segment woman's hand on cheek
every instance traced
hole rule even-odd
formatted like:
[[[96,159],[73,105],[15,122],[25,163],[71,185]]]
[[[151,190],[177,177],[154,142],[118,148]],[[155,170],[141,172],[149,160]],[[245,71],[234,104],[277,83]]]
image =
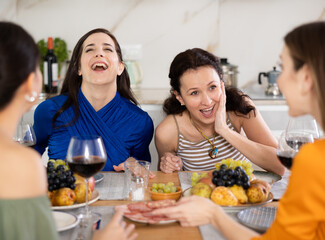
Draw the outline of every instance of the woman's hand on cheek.
[[[226,106],[226,100],[225,87],[223,82],[222,81],[220,82],[221,92],[219,98],[219,104],[216,112],[215,123],[215,131],[220,134],[223,130],[228,129],[227,121]]]

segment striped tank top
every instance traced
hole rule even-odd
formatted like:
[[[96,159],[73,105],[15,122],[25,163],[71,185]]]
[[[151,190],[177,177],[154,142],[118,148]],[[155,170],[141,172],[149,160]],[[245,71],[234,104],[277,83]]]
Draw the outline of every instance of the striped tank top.
[[[248,160],[245,156],[222,137],[218,134],[214,137],[213,136],[208,139],[213,143],[213,138],[214,138],[214,143],[218,150],[218,154],[216,158],[212,159],[209,155],[209,151],[211,150],[211,144],[205,139],[198,142],[192,142],[188,140],[180,133],[178,124],[176,119],[174,115],[174,118],[178,131],[178,142],[177,155],[182,159],[183,163],[183,170],[188,171],[204,171],[211,170],[215,169],[215,163],[219,162],[224,159],[229,158],[236,160]],[[228,117],[227,122],[228,127],[233,130],[236,131]]]

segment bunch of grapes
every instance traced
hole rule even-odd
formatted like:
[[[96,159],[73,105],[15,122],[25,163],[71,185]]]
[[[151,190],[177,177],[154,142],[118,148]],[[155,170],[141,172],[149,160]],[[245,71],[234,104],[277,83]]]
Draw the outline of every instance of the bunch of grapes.
[[[197,184],[200,179],[208,176],[209,175],[205,172],[204,172],[200,174],[198,172],[194,172],[193,174],[192,172],[191,182],[191,186],[193,186]]]
[[[217,170],[213,171],[212,183],[217,186],[221,186],[230,187],[234,185],[242,186],[245,190],[249,188],[250,187],[249,178],[246,173],[241,167],[237,166],[235,169],[229,168],[224,164],[220,165],[219,170]]]
[[[52,192],[52,191],[67,187],[72,189],[74,190],[76,186],[75,184],[76,178],[74,177],[72,172],[68,167],[63,160],[49,160],[47,164],[47,169],[48,187],[48,191]]]
[[[177,187],[176,186],[175,187],[173,182],[168,182],[167,184],[161,183],[153,183],[151,190],[152,192],[165,193],[173,193],[177,191]]]
[[[234,160],[231,158],[227,158],[229,159],[224,159],[220,162],[216,163],[215,166],[217,170],[220,170],[220,166],[223,164],[225,164],[227,168],[230,168],[234,170],[236,167],[240,167],[245,171],[249,178],[251,178],[253,171],[252,165],[249,161],[245,160]]]

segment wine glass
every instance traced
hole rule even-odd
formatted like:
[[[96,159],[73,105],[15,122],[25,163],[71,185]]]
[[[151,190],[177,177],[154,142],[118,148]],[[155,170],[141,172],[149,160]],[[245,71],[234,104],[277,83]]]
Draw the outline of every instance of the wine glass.
[[[314,142],[314,139],[318,139],[319,137],[319,133],[317,125],[315,120],[312,118],[308,116],[302,116],[304,117],[291,118],[289,121],[285,132],[287,144],[296,151],[299,151],[300,148],[303,144],[308,143]]]
[[[297,151],[289,146],[286,139],[286,132],[283,132],[280,136],[278,142],[276,153],[276,154],[280,161],[286,168],[290,170],[292,165],[292,161],[294,157],[297,153]]]
[[[31,124],[23,121],[21,120],[18,125],[16,131],[15,135],[13,139],[17,142],[24,145],[29,147],[33,147],[36,143],[36,138],[35,133]]]
[[[85,216],[91,216],[89,209],[88,202],[88,192],[89,186],[88,179],[94,175],[102,169],[105,165],[107,157],[104,145],[101,136],[76,136],[71,138],[68,149],[66,158],[69,166],[72,171],[85,178],[86,186],[86,195]]]

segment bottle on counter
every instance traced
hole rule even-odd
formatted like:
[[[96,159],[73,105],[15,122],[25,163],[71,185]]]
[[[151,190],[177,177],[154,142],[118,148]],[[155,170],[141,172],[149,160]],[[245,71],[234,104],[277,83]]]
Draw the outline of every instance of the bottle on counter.
[[[53,38],[49,36],[48,40],[47,45],[48,43],[48,49],[47,53],[44,58],[43,67],[43,75],[45,92],[48,93],[57,93],[58,89],[58,67],[57,58],[55,54],[54,55],[53,44]]]

